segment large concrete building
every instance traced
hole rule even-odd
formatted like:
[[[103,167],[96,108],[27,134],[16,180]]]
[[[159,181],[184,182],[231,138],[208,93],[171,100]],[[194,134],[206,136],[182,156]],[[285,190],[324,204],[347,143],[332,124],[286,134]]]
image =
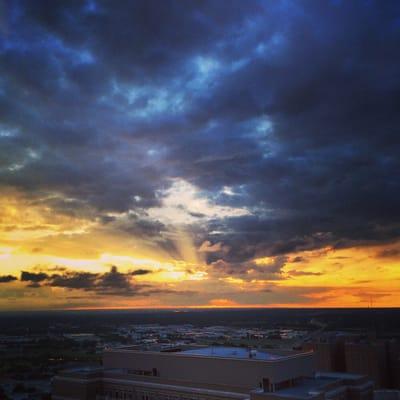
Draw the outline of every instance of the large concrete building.
[[[52,399],[57,400],[84,400],[88,399],[103,400],[115,399],[126,400],[265,400],[299,399],[322,400],[373,400],[373,383],[361,375],[315,373],[313,352],[298,353],[292,352],[269,352],[230,347],[200,347],[167,349],[163,351],[145,350],[130,347],[105,351],[103,358],[103,369],[78,369],[63,372],[54,378]]]
[[[315,363],[317,371],[330,372],[345,372],[345,366],[344,342],[340,340],[333,340],[331,341],[306,343],[302,346],[303,350],[310,351],[314,352]]]
[[[351,373],[358,373],[366,375],[373,379],[377,387],[387,388],[390,384],[389,379],[389,369],[388,362],[387,343],[382,341],[383,342],[365,343],[346,343],[345,346],[346,370]]]
[[[315,352],[316,369],[320,371],[329,372],[344,372],[365,375],[374,381],[375,388],[400,388],[400,346],[398,341],[394,340],[381,340],[364,338],[358,335],[329,334],[331,335],[325,335],[311,342],[307,342],[302,345],[302,349],[306,351],[311,351]]]

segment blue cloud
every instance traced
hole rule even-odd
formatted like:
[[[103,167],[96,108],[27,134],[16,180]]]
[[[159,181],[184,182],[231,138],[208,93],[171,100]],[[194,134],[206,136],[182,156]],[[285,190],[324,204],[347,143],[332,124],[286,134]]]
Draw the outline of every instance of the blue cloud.
[[[399,168],[398,112],[400,83],[399,28],[400,5],[396,2],[245,2],[239,1],[225,2],[125,1],[116,6],[104,1],[73,2],[21,1],[9,5],[0,46],[0,106],[2,113],[0,132],[0,185],[14,186],[39,198],[43,192],[56,192],[78,200],[100,218],[108,212],[145,211],[162,203],[157,195],[170,186],[172,177],[189,182],[218,205],[252,210],[252,215],[194,223],[192,227],[200,244],[206,240],[226,244],[230,251],[217,255],[233,262],[246,261],[256,254],[280,254],[299,248],[390,241],[399,236],[399,210],[400,190],[396,172]],[[56,210],[64,211],[61,202]],[[323,238],[314,235],[325,231]]]

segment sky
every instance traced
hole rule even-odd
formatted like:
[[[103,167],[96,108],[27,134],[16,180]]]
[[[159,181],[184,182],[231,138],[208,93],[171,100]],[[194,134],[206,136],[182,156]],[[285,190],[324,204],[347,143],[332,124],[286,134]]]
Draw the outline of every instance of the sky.
[[[17,1],[0,1],[0,310],[198,307],[400,307],[400,3],[396,1],[258,1],[254,0],[164,1]]]

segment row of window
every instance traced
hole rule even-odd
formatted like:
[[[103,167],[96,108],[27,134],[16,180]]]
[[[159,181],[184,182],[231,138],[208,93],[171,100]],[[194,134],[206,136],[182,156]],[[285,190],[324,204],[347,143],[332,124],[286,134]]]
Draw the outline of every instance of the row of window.
[[[147,376],[159,376],[157,368],[152,368],[152,370],[141,370],[137,369],[133,370],[129,369],[127,370],[128,374],[140,375]]]
[[[105,400],[133,400],[135,399],[134,395],[132,391],[116,390],[106,390],[105,395]]]
[[[105,390],[104,396],[105,400],[204,400],[204,398],[185,396],[176,396],[165,393],[159,392],[144,393],[146,392],[137,393],[132,390],[127,390],[116,388],[110,388]]]

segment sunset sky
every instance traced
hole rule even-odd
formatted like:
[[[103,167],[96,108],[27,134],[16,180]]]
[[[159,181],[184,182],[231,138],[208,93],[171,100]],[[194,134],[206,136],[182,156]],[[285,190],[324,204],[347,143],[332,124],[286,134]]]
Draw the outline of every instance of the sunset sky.
[[[400,307],[400,1],[244,1],[240,0],[180,1],[34,1],[0,2],[0,310],[162,307]]]

